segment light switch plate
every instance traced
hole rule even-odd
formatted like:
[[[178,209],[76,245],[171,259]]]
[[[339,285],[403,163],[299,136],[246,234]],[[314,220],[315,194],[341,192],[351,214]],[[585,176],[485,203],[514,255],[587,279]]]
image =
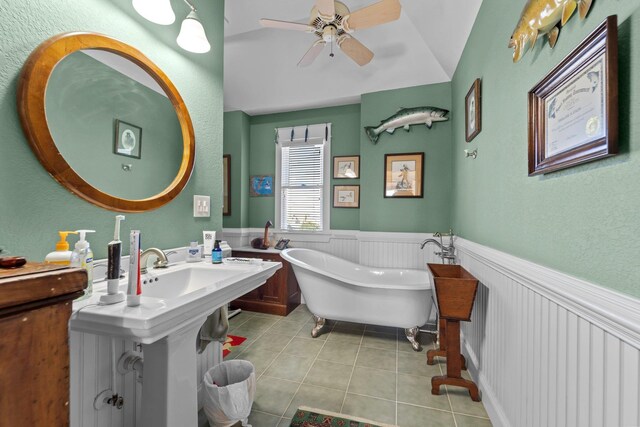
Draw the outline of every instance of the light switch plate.
[[[194,195],[193,208],[193,217],[210,217],[210,196]]]

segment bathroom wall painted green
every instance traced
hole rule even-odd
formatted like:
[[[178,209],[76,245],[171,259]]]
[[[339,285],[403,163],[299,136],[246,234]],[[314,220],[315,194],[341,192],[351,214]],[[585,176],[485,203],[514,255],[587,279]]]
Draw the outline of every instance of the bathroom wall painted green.
[[[223,226],[226,228],[245,228],[249,226],[248,215],[249,217],[249,199],[248,195],[249,181],[249,166],[250,118],[245,112],[238,111],[224,113],[224,142],[223,153],[231,155],[231,215],[223,216]]]
[[[359,148],[360,104],[344,106],[256,116],[251,117],[249,175],[275,174],[275,154],[274,129],[278,127],[295,126],[308,124],[332,122],[331,156],[359,155]],[[275,197],[249,197],[249,227],[263,227],[267,220],[274,220],[275,204]],[[359,209],[339,209],[331,208],[331,229],[359,229]],[[360,180],[337,180],[331,179],[331,185],[357,184],[361,184]],[[248,184],[241,190],[248,192]]]
[[[523,1],[491,0],[483,3],[453,80],[454,135],[454,161],[453,214],[455,230],[465,238],[635,296],[640,298],[640,263],[638,259],[640,252],[640,193],[638,189],[640,174],[640,14],[637,0],[594,1],[592,10],[584,22],[575,15],[561,31],[557,46],[552,51],[541,39],[519,64],[512,64],[511,51],[506,46],[521,11]],[[612,158],[538,177],[527,177],[527,92],[610,14],[617,14],[619,22],[620,154]],[[482,132],[468,145],[464,138],[464,98],[474,79],[482,77]],[[464,148],[478,149],[477,160],[464,159]]]
[[[47,122],[54,140],[65,159],[77,173],[92,185],[107,193],[129,199],[143,199],[159,193],[169,186],[178,172],[182,158],[183,143],[180,125],[173,106],[167,97],[128,77],[80,51],[68,56],[56,66],[47,84],[46,97]],[[141,137],[137,144],[140,149],[141,159],[114,154],[114,124],[115,118],[142,128]],[[122,164],[131,164],[131,170],[127,172],[122,169]]]
[[[382,120],[396,113],[399,108],[423,106],[427,105],[451,110],[451,83],[441,83],[366,94],[362,95],[360,139],[361,143],[360,151],[362,168],[361,187],[360,230],[367,231],[410,232],[424,232],[447,231],[450,226],[451,182],[451,149],[452,127],[451,120],[444,122],[434,123],[430,130],[423,125],[413,125],[408,133],[398,128],[393,135],[383,134],[375,145],[370,142],[361,126],[376,125]],[[412,199],[384,198],[384,154],[424,152],[424,197]]]
[[[174,43],[180,27],[181,18],[169,27],[155,25],[144,20],[132,8],[130,0],[86,0],[80,5],[76,2],[35,0],[31,1],[6,0],[0,3],[0,58],[0,127],[3,133],[0,160],[0,245],[15,254],[25,255],[32,261],[41,260],[54,246],[59,229],[93,228],[98,232],[90,239],[96,258],[106,257],[106,246],[112,237],[114,212],[97,207],[78,198],[62,187],[47,174],[30,150],[20,126],[16,108],[16,92],[19,73],[28,55],[43,41],[59,33],[79,30],[103,33],[135,46],[159,66],[175,84],[185,101],[194,125],[196,140],[196,159],[195,170],[187,187],[174,201],[152,212],[127,215],[123,235],[130,229],[141,229],[143,247],[157,246],[165,248],[185,245],[191,240],[200,239],[202,229],[220,230],[222,226],[221,206],[222,196],[221,170],[223,109],[222,70],[224,0],[201,2],[197,6],[212,47],[210,54],[198,55],[183,51]],[[192,210],[194,193],[212,196],[211,218],[193,219]],[[173,7],[179,17],[188,14],[188,8],[182,1],[172,0]]]
[[[379,144],[373,145],[364,134],[363,126],[376,124],[395,113],[398,108],[425,105],[431,105],[449,109],[451,102],[451,83],[443,83],[374,93],[362,95],[362,104],[255,116],[250,117],[249,175],[275,174],[275,159],[274,128],[312,123],[332,122],[332,156],[360,154],[361,180],[331,180],[331,185],[357,184],[361,186],[361,209],[331,209],[331,228],[373,231],[421,232],[447,230],[450,225],[451,169],[451,122],[436,123],[431,130],[423,126],[413,126],[409,133],[399,129],[394,135],[382,135]],[[383,193],[384,157],[385,153],[404,153],[409,152],[425,152],[425,182],[424,199],[385,199]],[[276,199],[249,197],[249,227],[263,227],[267,220],[273,220]],[[236,143],[242,130],[236,117],[239,111],[225,114],[225,149],[231,150],[230,146]],[[234,199],[248,192],[248,184],[237,187],[232,183],[232,192]],[[235,220],[224,221],[227,228],[239,223]]]

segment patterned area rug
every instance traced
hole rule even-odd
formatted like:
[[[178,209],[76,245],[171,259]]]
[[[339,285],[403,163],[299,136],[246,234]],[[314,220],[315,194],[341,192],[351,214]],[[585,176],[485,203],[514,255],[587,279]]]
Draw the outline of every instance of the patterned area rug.
[[[230,354],[233,351],[238,351],[237,347],[241,345],[247,339],[244,337],[228,335],[225,343],[223,346],[223,358]]]
[[[301,406],[298,409],[289,427],[397,427],[393,426],[343,414],[338,414],[327,411]]]

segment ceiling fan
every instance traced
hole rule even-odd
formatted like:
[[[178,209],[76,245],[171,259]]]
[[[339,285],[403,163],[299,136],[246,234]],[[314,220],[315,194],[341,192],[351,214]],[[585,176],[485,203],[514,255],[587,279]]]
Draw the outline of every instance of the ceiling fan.
[[[318,38],[298,63],[302,67],[312,64],[328,42],[331,46],[330,56],[333,57],[333,42],[337,44],[343,52],[360,66],[368,64],[374,56],[373,52],[366,47],[351,35],[354,31],[372,27],[399,19],[401,10],[400,0],[382,0],[376,3],[358,10],[352,13],[344,3],[336,0],[316,0],[311,12],[310,20],[308,24],[267,19],[260,19],[260,24],[265,27],[301,31],[312,33]]]

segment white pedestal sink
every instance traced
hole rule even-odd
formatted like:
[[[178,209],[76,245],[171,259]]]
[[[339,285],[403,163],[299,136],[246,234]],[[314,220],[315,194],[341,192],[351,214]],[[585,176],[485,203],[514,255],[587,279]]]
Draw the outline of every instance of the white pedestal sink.
[[[197,426],[197,419],[196,336],[205,319],[218,308],[260,286],[283,265],[276,262],[264,262],[260,265],[247,265],[177,264],[165,270],[154,270],[142,276],[143,288],[140,307],[129,307],[124,303],[96,307],[101,292],[96,291],[92,297],[78,305],[74,304],[74,309],[78,308],[70,320],[70,328],[77,331],[118,337],[135,341],[143,344],[144,370],[141,423],[143,427]],[[127,286],[123,280],[121,287]]]

